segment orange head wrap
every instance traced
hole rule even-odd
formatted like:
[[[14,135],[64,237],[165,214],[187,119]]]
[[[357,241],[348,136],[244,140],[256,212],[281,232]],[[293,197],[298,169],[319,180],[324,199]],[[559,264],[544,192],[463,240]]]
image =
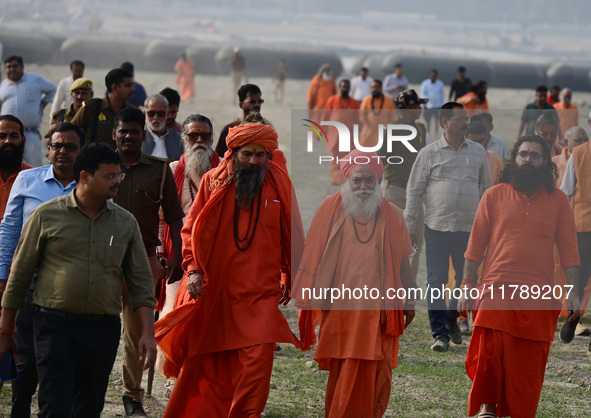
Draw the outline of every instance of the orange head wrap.
[[[339,163],[343,174],[347,181],[358,167],[363,166],[367,167],[372,173],[378,182],[382,176],[384,169],[382,160],[377,155],[375,152],[365,152],[355,149],[344,157],[340,159]]]
[[[226,140],[229,151],[240,147],[244,145],[253,143],[263,146],[268,154],[272,153],[278,146],[278,135],[274,128],[269,125],[254,123],[245,124],[230,128]],[[227,151],[224,157],[228,155]]]
[[[257,144],[262,146],[267,153],[271,154],[278,146],[278,135],[274,128],[269,125],[254,123],[248,123],[246,124],[237,126],[229,129],[229,132],[226,138],[228,149],[224,155],[224,158],[211,177],[210,190],[216,189],[228,183],[233,176],[234,171],[234,167],[232,155],[233,150],[248,144]]]

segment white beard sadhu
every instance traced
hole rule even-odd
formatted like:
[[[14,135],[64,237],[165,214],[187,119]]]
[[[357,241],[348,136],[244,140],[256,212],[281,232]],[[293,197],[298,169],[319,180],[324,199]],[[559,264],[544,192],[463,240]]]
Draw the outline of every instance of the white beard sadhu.
[[[414,298],[405,299],[406,289],[417,286],[412,282],[408,257],[414,252],[401,210],[381,197],[379,183],[383,171],[383,164],[374,153],[366,153],[355,150],[340,160],[341,169],[346,181],[339,192],[327,198],[319,207],[310,227],[300,265],[291,292],[301,310],[299,315],[300,337],[306,349],[317,340],[314,329],[318,318],[320,323],[318,343],[314,357],[322,370],[329,370],[325,404],[325,416],[365,416],[380,417],[385,413],[391,392],[391,371],[397,364],[398,339],[414,316]],[[403,297],[387,300],[385,292]]]

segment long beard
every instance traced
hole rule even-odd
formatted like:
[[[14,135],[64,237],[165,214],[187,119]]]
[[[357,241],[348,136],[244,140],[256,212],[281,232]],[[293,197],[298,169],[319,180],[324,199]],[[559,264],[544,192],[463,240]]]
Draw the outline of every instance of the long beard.
[[[269,163],[267,160],[263,166],[249,164],[243,165],[236,160],[235,161],[235,171],[236,201],[241,210],[250,210],[253,206],[254,201],[256,197],[261,190],[264,178],[269,167]]]
[[[347,181],[341,185],[341,195],[344,207],[347,212],[347,215],[349,215],[360,221],[369,221],[375,216],[382,201],[381,192],[379,186],[372,189],[352,191],[348,181]]]
[[[13,146],[8,144],[4,144],[0,149],[0,167],[4,170],[11,171],[15,171],[19,168],[22,163],[25,144],[21,142],[21,144],[17,146]]]
[[[542,173],[543,166],[537,168],[529,163],[526,163],[521,166],[515,168],[511,177],[511,183],[515,189],[521,192],[529,192],[538,190],[543,184],[543,171]]]
[[[200,178],[208,171],[211,169],[211,159],[214,151],[210,144],[206,145],[196,143],[191,146],[185,146],[186,167],[185,171],[188,176],[196,176]]]

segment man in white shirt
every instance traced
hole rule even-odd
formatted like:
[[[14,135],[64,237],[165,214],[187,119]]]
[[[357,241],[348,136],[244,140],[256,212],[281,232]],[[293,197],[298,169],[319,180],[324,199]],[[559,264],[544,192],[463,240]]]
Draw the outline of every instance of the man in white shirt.
[[[373,78],[368,75],[369,71],[367,67],[362,67],[358,76],[354,77],[351,82],[350,96],[356,100],[360,103],[366,96],[371,95],[371,83],[374,81]]]
[[[51,114],[52,114],[61,109],[68,109],[73,102],[70,92],[70,88],[73,82],[78,79],[83,77],[84,75],[85,64],[79,60],[73,60],[70,64],[71,75],[62,79],[58,84],[56,94],[51,106]]]
[[[24,134],[27,139],[25,144],[24,161],[33,166],[40,166],[42,162],[41,140],[40,129],[44,108],[53,100],[56,89],[55,84],[38,74],[30,73],[25,73],[23,59],[19,56],[10,56],[4,60],[6,75],[6,79],[0,83],[0,114],[11,114],[21,120],[24,126]]]
[[[166,127],[166,123],[169,105],[167,99],[163,96],[159,94],[155,94],[148,97],[145,102],[146,128],[146,137],[141,148],[143,152],[157,157],[166,158],[171,162],[179,160],[184,151],[179,133]]]
[[[435,68],[430,70],[429,78],[422,82],[420,88],[420,96],[430,99],[428,103],[427,103],[423,113],[425,118],[426,124],[428,129],[431,129],[431,120],[435,120],[435,131],[433,137],[438,137],[438,126],[437,121],[438,111],[445,102],[444,91],[444,85],[442,81],[438,79],[438,72]]]

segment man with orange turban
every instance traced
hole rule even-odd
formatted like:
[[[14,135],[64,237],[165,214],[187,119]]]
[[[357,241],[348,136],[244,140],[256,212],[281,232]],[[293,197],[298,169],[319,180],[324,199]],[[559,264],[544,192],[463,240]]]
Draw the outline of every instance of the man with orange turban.
[[[278,308],[279,304],[288,304],[290,297],[291,244],[294,239],[294,248],[301,248],[303,232],[295,201],[292,209],[292,187],[286,171],[268,157],[278,147],[277,132],[270,126],[263,123],[259,113],[248,115],[245,123],[230,129],[227,139],[228,150],[219,166],[203,175],[196,199],[188,215],[182,232],[183,244],[183,268],[187,272],[180,285],[174,310],[157,323],[157,341],[167,357],[164,367],[165,375],[177,377],[177,382],[163,417],[260,417],[268,397],[276,341],[300,345],[298,339],[290,330],[287,321]],[[293,258],[295,263],[299,262],[296,251]]]
[[[320,206],[311,224],[301,262],[294,283],[293,294],[300,311],[300,335],[305,349],[315,342],[314,326],[315,318],[320,320],[319,339],[314,358],[322,370],[329,370],[325,404],[325,417],[381,417],[385,413],[391,392],[392,368],[397,367],[398,339],[414,317],[414,294],[408,290],[417,286],[413,281],[408,257],[414,253],[402,211],[382,197],[378,182],[383,174],[383,163],[376,154],[354,150],[341,160],[341,169],[346,180],[339,192],[328,197]]]

